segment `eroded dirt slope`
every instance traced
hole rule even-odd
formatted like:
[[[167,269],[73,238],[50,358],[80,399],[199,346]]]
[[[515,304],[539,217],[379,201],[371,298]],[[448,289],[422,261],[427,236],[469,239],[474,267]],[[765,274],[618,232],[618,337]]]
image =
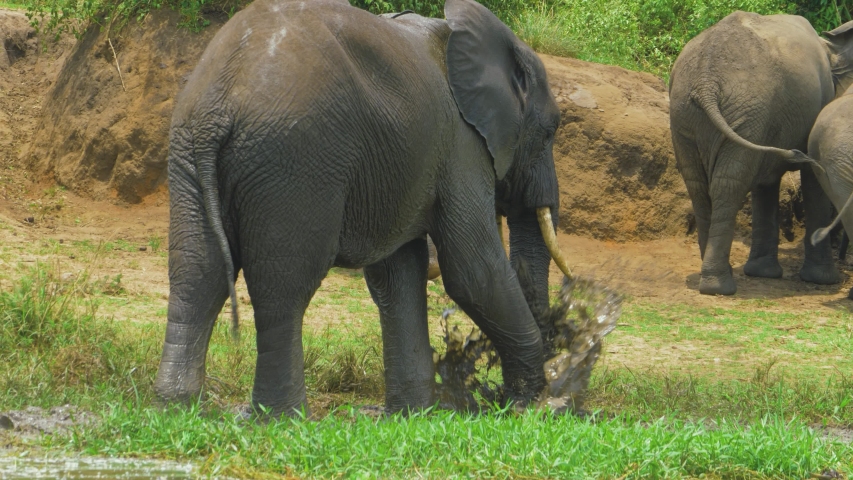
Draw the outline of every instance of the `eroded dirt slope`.
[[[197,34],[177,26],[179,15],[171,9],[151,11],[141,23],[131,22],[119,31],[90,27],[77,43],[44,101],[44,108],[29,149],[24,155],[24,163],[41,176],[92,198],[116,198],[124,202],[139,203],[147,196],[165,191],[165,173],[169,126],[174,99],[211,37],[224,22],[224,18],[212,18],[210,27]]]
[[[165,249],[168,223],[167,197],[161,173],[154,174],[142,167],[162,164],[152,148],[165,155],[164,138],[153,134],[138,136],[161,146],[147,146],[117,158],[106,181],[84,174],[100,157],[80,153],[101,145],[92,141],[75,154],[59,132],[95,132],[113,129],[109,135],[122,150],[131,141],[115,132],[130,134],[138,127],[161,133],[167,124],[162,118],[185,74],[191,70],[193,52],[200,52],[204,42],[188,32],[169,34],[171,14],[146,19],[140,32],[126,31],[127,37],[113,38],[128,91],[123,91],[106,37],[96,32],[76,44],[72,36],[56,42],[42,42],[20,12],[1,11],[0,34],[7,56],[0,55],[0,219],[10,227],[0,229],[0,245],[13,246],[53,240],[125,241],[140,247],[160,238]],[[801,231],[792,229],[780,248],[785,277],[776,281],[744,277],[741,269],[749,248],[745,236],[734,243],[732,259],[740,291],[734,298],[702,297],[696,290],[701,262],[694,233],[687,236],[689,203],[674,166],[667,131],[665,87],[656,77],[572,60],[544,57],[564,118],[556,153],[562,193],[562,227],[574,235],[560,234],[560,241],[577,272],[603,278],[637,299],[705,305],[735,306],[743,298],[772,298],[784,309],[847,308],[846,292],[853,282],[845,272],[843,285],[819,287],[798,280],[797,271],[802,260]],[[147,292],[165,303],[168,286],[165,258],[150,251],[123,252],[99,267],[103,275],[122,274],[125,285],[132,292]],[[70,163],[65,178],[58,165],[49,176],[30,179],[20,157],[43,166],[58,161],[46,153],[64,150],[80,161]],[[44,98],[55,83],[50,97],[59,102],[59,89],[74,94],[61,112],[41,112],[50,103]],[[40,121],[39,136],[53,131],[52,143],[26,149]],[[10,262],[48,260],[49,255],[27,254]],[[84,73],[73,78],[67,66],[79,61]],[[64,258],[68,270],[84,269],[78,259]],[[122,181],[135,186],[125,195],[113,191]],[[56,188],[56,180],[68,179],[68,191]],[[91,59],[82,54],[82,43],[88,42]],[[560,282],[556,268],[551,281]],[[59,71],[67,57],[65,74]],[[87,97],[92,105],[78,102]],[[793,178],[787,188],[796,188]],[[141,194],[153,188],[155,194]],[[114,124],[103,119],[112,116]]]

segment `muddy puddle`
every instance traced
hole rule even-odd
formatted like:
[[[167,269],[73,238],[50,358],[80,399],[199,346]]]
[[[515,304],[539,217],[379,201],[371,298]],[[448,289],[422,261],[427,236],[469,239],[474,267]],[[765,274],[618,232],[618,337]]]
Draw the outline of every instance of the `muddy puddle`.
[[[548,385],[530,405],[560,413],[569,412],[582,413],[584,396],[589,384],[592,369],[600,355],[603,338],[615,329],[620,316],[623,297],[615,291],[591,279],[579,278],[565,278],[560,292],[548,311],[542,313],[537,320],[543,335],[546,358],[543,368]],[[443,314],[445,353],[433,355],[440,381],[436,387],[441,408],[463,411],[481,411],[501,398],[501,386],[490,380],[489,370],[500,363],[495,348],[485,335],[476,327],[466,334],[457,327],[448,325],[448,318],[455,311],[449,308]]]
[[[37,458],[4,456],[0,452],[0,478],[5,480],[32,479],[53,479],[60,480],[97,479],[172,480],[198,478],[193,473],[193,468],[191,464],[161,461],[93,458]]]

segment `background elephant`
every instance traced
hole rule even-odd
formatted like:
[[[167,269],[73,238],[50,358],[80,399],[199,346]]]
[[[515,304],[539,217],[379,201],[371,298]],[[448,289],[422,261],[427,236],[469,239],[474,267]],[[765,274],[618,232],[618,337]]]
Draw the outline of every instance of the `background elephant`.
[[[816,160],[820,167],[813,169],[819,183],[839,212],[838,221],[842,222],[848,238],[853,231],[853,210],[849,205],[853,196],[853,86],[844,95],[832,102],[823,109],[817,119],[809,137],[808,148],[809,156]],[[832,227],[830,226],[817,235],[815,240],[822,241]],[[852,288],[848,297],[853,298]]]
[[[547,281],[555,224],[559,195],[552,154],[553,139],[561,117],[539,58],[488,10],[472,0],[447,0],[444,21],[413,15],[380,17],[350,6],[345,0],[288,1],[258,0],[236,15],[215,35],[176,102],[170,134],[169,171],[170,201],[170,293],[166,339],[154,390],[166,401],[185,400],[201,393],[206,353],[214,319],[231,292],[238,270],[242,267],[254,309],[258,351],[252,401],[278,414],[306,407],[301,329],[304,310],[330,267],[364,268],[366,281],[380,312],[386,380],[386,406],[391,410],[433,405],[434,370],[427,329],[426,274],[428,259],[426,233],[434,240],[446,291],[495,344],[501,358],[507,398],[524,403],[544,386],[542,338],[534,316],[547,308]],[[513,267],[526,262],[536,293],[527,304]],[[495,212],[506,216],[511,233],[511,261],[506,256],[495,225]]]
[[[781,278],[782,269],[777,260],[779,232],[778,203],[780,180],[785,171],[797,169],[809,158],[796,149],[805,151],[810,130],[821,109],[853,82],[853,21],[826,34],[826,40],[820,38],[805,18],[786,15],[765,16],[736,11],[688,42],[673,66],[670,87],[671,132],[678,166],[692,201],[697,222],[700,251],[703,259],[699,289],[704,294],[735,294],[736,288],[729,260],[736,216],[747,193],[752,192],[752,240],[749,258],[743,269],[747,275],[772,278]],[[827,223],[831,214],[829,201],[809,168],[803,168],[801,176],[806,216],[807,238],[818,227]],[[799,276],[807,281],[824,284],[839,282],[828,241],[815,246],[806,241],[805,260]]]

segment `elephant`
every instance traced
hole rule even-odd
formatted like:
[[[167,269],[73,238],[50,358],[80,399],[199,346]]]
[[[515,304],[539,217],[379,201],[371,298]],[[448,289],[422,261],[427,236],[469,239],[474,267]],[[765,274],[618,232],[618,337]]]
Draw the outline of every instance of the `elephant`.
[[[800,170],[805,209],[807,238],[820,226],[829,222],[831,205],[810,168],[802,168],[813,161],[805,155],[809,133],[821,109],[853,83],[853,22],[848,22],[820,38],[805,18],[789,15],[762,15],[736,11],[688,42],[674,64],[669,85],[671,133],[678,169],[686,185],[695,213],[702,264],[699,293],[733,295],[737,289],[729,260],[737,213],[747,194],[751,191],[752,213],[752,239],[749,257],[743,269],[746,275],[778,279],[783,273],[778,260],[778,201],[781,178],[786,171]],[[833,284],[840,280],[828,241],[814,246],[805,241],[805,260],[799,274],[803,280],[820,284]]]
[[[446,0],[445,19],[432,19],[409,13],[381,17],[350,6],[346,0],[257,0],[233,17],[214,36],[176,100],[170,131],[168,174],[170,197],[169,272],[170,290],[164,346],[154,388],[162,402],[186,402],[202,394],[207,350],[214,321],[230,294],[232,327],[236,325],[235,277],[242,268],[254,311],[258,345],[251,406],[276,417],[307,409],[302,343],[302,318],[312,296],[331,267],[363,268],[368,289],[379,310],[385,371],[385,406],[390,413],[433,406],[435,374],[428,334],[426,292],[428,254],[425,234],[434,240],[446,292],[492,340],[501,358],[505,400],[521,408],[544,387],[542,330],[538,320],[547,309],[548,272],[551,258],[568,274],[567,261],[556,245],[559,192],[552,150],[560,115],[541,59],[489,10],[473,0]],[[495,225],[496,214],[506,218],[510,231],[510,256],[505,253]],[[515,269],[523,263],[531,272],[533,296],[522,289]]]
[[[853,212],[849,209],[853,200],[853,87],[849,87],[845,94],[827,105],[820,113],[809,136],[808,147],[808,155],[815,160],[820,168],[814,168],[815,175],[824,191],[838,210],[838,216],[832,224],[815,232],[811,240],[813,244],[822,242],[839,221],[843,224],[846,235],[839,249],[841,256],[846,249],[846,240],[853,231]],[[847,296],[853,300],[853,288]]]

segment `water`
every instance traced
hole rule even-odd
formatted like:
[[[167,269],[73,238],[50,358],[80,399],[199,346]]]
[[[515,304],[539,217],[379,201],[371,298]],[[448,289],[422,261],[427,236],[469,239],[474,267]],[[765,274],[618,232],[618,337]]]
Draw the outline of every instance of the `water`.
[[[46,458],[6,457],[0,456],[0,479],[9,480],[16,479],[54,479],[58,480],[97,479],[148,480],[179,480],[197,478],[193,473],[193,468],[191,464],[162,461],[118,459],[92,458]]]
[[[547,384],[545,388],[534,401],[533,405],[560,413],[569,411],[578,412],[582,410],[585,393],[588,387],[592,369],[600,356],[602,339],[615,329],[621,313],[622,296],[613,290],[588,279],[565,279],[557,300],[538,322],[543,326],[543,335],[548,358],[543,366]],[[433,355],[441,383],[437,384],[437,394],[442,408],[466,411],[479,411],[483,406],[500,398],[501,386],[480,378],[488,377],[488,370],[499,363],[494,346],[479,329],[474,328],[467,335],[456,326],[448,327],[448,318],[454,310],[446,310],[442,316],[446,353]]]

